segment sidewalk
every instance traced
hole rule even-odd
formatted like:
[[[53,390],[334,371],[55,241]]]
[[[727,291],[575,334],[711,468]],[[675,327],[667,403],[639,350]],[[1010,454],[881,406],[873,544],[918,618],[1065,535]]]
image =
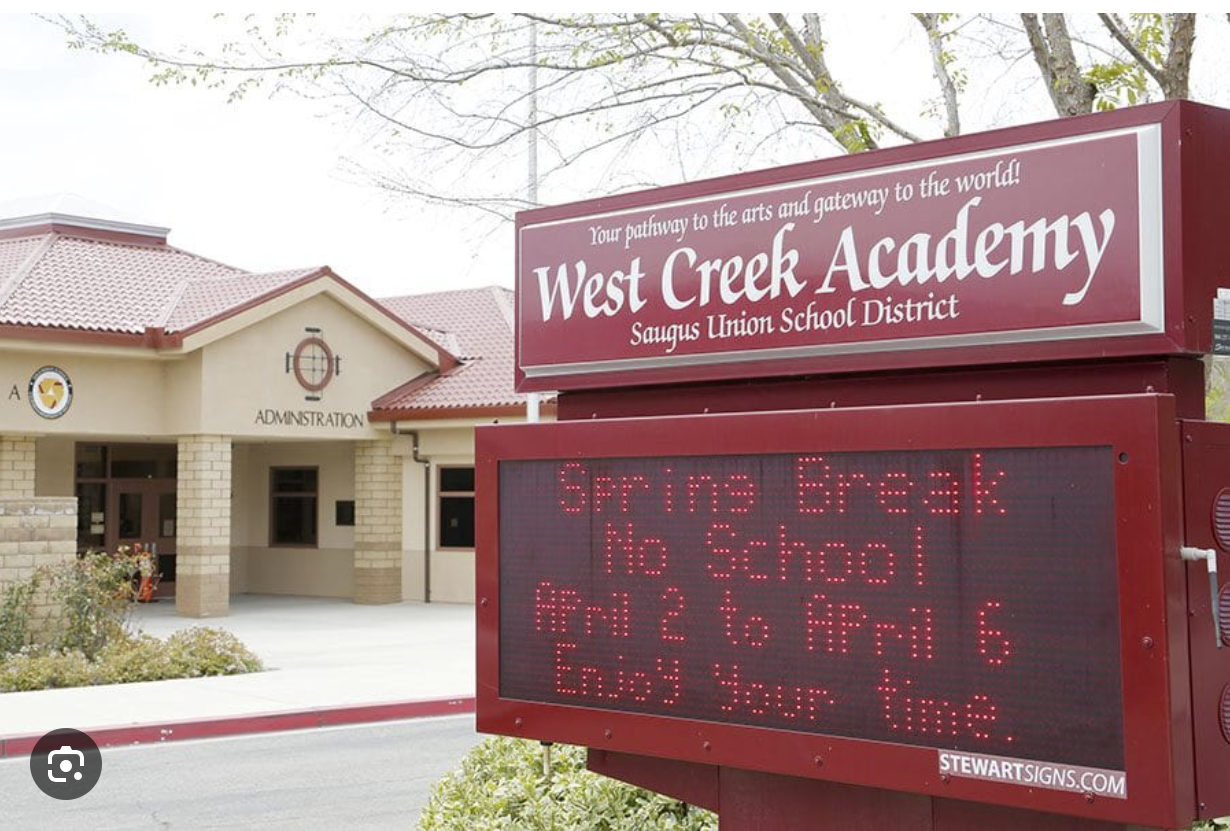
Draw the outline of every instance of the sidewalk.
[[[342,721],[360,721],[442,711],[468,711],[474,694],[474,607],[443,604],[404,603],[384,606],[361,606],[342,600],[261,596],[234,596],[229,617],[201,620],[175,617],[171,600],[138,607],[133,626],[162,638],[178,629],[199,625],[229,629],[265,661],[266,671],[245,675],[0,694],[0,739],[39,735],[59,727],[90,729],[171,725],[182,730],[196,722],[212,722],[211,734],[252,731],[258,716],[283,715],[293,718],[265,719],[266,730]],[[382,704],[399,706],[368,709],[330,718],[329,711]],[[242,724],[246,720],[248,729],[226,730],[227,722]],[[410,702],[434,702],[436,707],[406,706]]]

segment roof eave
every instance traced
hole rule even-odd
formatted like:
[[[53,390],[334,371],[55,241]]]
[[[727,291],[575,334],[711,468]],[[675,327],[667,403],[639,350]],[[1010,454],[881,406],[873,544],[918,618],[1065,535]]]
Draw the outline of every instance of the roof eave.
[[[7,339],[72,344],[161,349],[176,348],[182,343],[178,335],[168,334],[162,329],[153,327],[147,328],[141,333],[66,327],[14,324],[0,324],[0,339]]]
[[[525,403],[512,404],[419,408],[409,407],[393,409],[371,410],[368,414],[369,422],[438,421],[453,419],[488,418],[493,417],[520,416],[526,413]],[[553,416],[556,412],[556,403],[543,403],[540,407],[540,414]]]

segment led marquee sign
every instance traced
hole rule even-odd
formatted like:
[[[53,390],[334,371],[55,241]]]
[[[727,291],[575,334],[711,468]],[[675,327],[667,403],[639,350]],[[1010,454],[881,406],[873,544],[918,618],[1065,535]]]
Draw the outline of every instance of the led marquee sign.
[[[1138,821],[1143,806],[1158,806],[1169,752],[1155,742],[1167,682],[1164,661],[1141,661],[1140,631],[1164,631],[1161,575],[1130,564],[1156,558],[1169,517],[1161,498],[1160,397],[1139,396],[1108,403],[1094,399],[721,416],[503,426],[479,434],[479,729],[637,753]]]
[[[1114,511],[1111,450],[1101,447],[521,461],[503,463],[500,474],[501,693],[507,697],[931,746],[1123,771],[1123,747],[1116,593]],[[1091,710],[1089,701],[1115,702]]]

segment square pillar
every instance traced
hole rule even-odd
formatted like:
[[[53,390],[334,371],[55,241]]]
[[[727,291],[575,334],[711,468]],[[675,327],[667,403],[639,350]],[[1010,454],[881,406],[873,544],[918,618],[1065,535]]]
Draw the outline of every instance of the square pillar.
[[[176,612],[182,616],[200,618],[226,616],[229,612],[229,586],[230,580],[232,445],[230,437],[217,435],[194,435],[179,437],[177,467],[177,519]]]
[[[36,446],[34,437],[0,436],[0,498],[30,499],[35,496],[35,460]]]
[[[393,436],[383,439],[355,442],[355,501],[354,602],[361,604],[383,604],[400,602],[402,598],[402,562],[403,458],[394,454]]]

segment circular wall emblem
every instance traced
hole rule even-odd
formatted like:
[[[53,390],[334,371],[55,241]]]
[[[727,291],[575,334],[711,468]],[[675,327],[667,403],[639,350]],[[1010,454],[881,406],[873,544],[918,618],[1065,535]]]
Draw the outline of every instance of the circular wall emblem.
[[[292,356],[292,368],[298,383],[308,392],[319,392],[329,384],[334,374],[334,357],[332,351],[320,336],[307,337],[297,345]]]
[[[46,366],[37,370],[30,379],[28,391],[28,399],[35,412],[43,418],[52,419],[61,417],[70,407],[73,395],[72,384],[66,373],[58,367]]]

